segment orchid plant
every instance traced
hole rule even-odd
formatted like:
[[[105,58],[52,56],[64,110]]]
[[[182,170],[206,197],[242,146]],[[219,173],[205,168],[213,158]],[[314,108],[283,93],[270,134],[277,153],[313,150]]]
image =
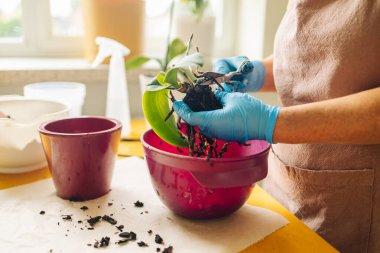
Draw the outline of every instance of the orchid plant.
[[[191,38],[186,49],[186,55],[181,59],[175,62],[171,65],[167,67],[166,71],[160,71],[147,85],[143,97],[142,105],[144,114],[152,128],[161,138],[169,143],[178,147],[184,147],[188,145],[188,142],[186,137],[182,135],[178,128],[178,125],[174,117],[172,117],[173,111],[170,105],[170,101],[174,99],[171,93],[172,90],[176,90],[183,93],[186,93],[187,88],[194,83],[196,83],[197,78],[191,69],[197,69],[203,65],[203,56],[198,52],[190,54],[189,53],[191,45]]]

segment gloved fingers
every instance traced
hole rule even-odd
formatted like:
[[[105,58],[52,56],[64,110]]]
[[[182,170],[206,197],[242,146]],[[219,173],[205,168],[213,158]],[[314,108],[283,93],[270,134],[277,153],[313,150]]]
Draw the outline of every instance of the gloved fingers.
[[[235,88],[234,88],[233,84],[222,83],[221,85],[223,88],[225,92],[234,92]],[[221,90],[221,87],[219,85],[215,84],[213,86],[215,90]]]
[[[219,90],[216,90],[214,94],[217,99],[218,99],[224,108],[225,104],[226,106],[228,95],[231,93]]]
[[[224,89],[225,92],[234,92],[235,89],[234,88],[233,84],[223,83],[221,84]],[[217,84],[217,89],[221,89],[220,88]]]
[[[216,72],[220,73],[227,74],[232,71],[236,71],[237,69],[243,61],[248,59],[247,57],[243,56],[236,56],[234,57],[218,59],[213,65],[213,71]]]
[[[247,91],[257,91],[261,89],[264,84],[266,75],[266,71],[265,66],[262,61],[251,61],[252,65],[254,68],[252,72],[251,79],[251,83],[250,81],[248,86],[247,84]]]
[[[248,57],[244,56],[234,56],[236,57],[227,58],[227,62],[230,64],[230,68],[234,70],[235,71],[236,71],[243,61],[248,60]]]
[[[231,87],[231,92],[241,92],[243,93],[247,91],[247,86],[246,81],[230,81],[231,84],[226,84],[227,87],[227,85]]]
[[[213,65],[213,71],[219,73],[226,74],[232,71],[229,64],[227,59],[218,59]]]
[[[238,86],[234,85],[234,90],[230,92],[244,92],[257,91],[261,89],[265,82],[266,72],[265,66],[262,61],[251,61],[246,64],[245,63],[243,70],[241,71],[247,71],[247,74],[244,74],[236,75],[231,79],[232,83],[234,81],[240,82]]]
[[[241,72],[243,74],[248,74],[252,72],[254,68],[254,65],[252,61],[248,61],[240,67],[239,72]]]
[[[232,71],[236,71],[238,69],[242,62],[247,60],[249,59],[245,56],[234,56],[236,57],[232,57],[224,59],[225,61],[228,65],[230,70]]]
[[[248,82],[249,75],[251,74],[254,68],[254,65],[252,61],[248,61],[241,67],[239,71],[241,74],[233,76],[231,80],[238,81],[246,83]],[[230,64],[233,64],[234,68],[238,69],[241,65],[243,61],[248,60],[248,58],[243,56],[242,56],[238,59],[240,60],[236,59]]]
[[[216,110],[205,112],[206,116],[202,123],[202,125],[198,127],[201,133],[202,133],[208,137],[213,138],[217,138],[221,139],[225,138],[226,133],[226,128],[228,128],[228,124],[226,124],[225,119],[229,116],[224,113],[223,109],[218,109],[220,110]],[[227,136],[229,132],[227,129]]]
[[[222,83],[221,85],[224,89],[225,92],[241,92],[243,93],[247,91],[247,87],[246,82],[236,81],[231,81],[227,83]],[[221,90],[220,86],[215,84],[213,85],[215,89],[216,90]]]
[[[189,106],[182,101],[175,101],[173,104],[173,109],[175,110],[179,117],[180,117],[186,122],[191,125],[196,126],[202,126],[203,120],[202,120],[204,112],[193,112],[189,107]]]
[[[229,112],[224,110],[215,110],[211,111],[207,118],[209,118],[211,122],[204,128],[199,127],[199,128],[203,134],[211,138],[216,138],[221,139],[227,141],[239,141],[241,142],[246,140],[246,138],[242,137],[240,133],[241,126],[239,122],[239,118],[236,118],[233,112]]]
[[[244,83],[247,84],[249,80],[248,80],[250,75],[252,72],[254,68],[254,66],[253,62],[250,61],[246,63],[241,70],[241,73],[243,74],[236,75],[231,78],[231,80],[235,81],[239,81]]]

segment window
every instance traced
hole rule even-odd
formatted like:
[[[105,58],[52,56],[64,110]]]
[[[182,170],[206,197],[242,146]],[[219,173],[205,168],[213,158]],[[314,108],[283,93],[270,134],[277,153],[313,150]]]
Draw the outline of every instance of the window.
[[[53,36],[58,36],[78,37],[83,35],[83,31],[82,20],[80,5],[80,0],[71,0],[67,1],[57,0],[50,0],[50,11],[52,18]]]
[[[82,35],[80,5],[80,0],[10,0],[0,0],[0,56],[21,56],[25,57],[34,56],[82,56],[82,44],[81,37]]]
[[[53,57],[57,56],[68,57],[79,57],[83,55],[82,37],[83,33],[80,0],[0,0],[0,57],[7,57],[13,56],[24,57]],[[171,0],[146,0],[146,33],[145,47],[148,54],[153,55],[158,55],[162,53],[166,43],[166,37],[169,27],[169,13]],[[233,34],[233,29],[235,20],[234,15],[234,1],[228,0],[210,0],[217,16],[216,29],[216,39],[223,39],[223,43],[216,43],[215,55],[224,55],[232,53],[233,49],[233,36],[226,36],[226,34]]]
[[[17,0],[13,1],[6,1],[8,2],[2,1],[0,3],[0,23],[2,24],[0,27],[0,38],[3,39],[17,39],[21,37],[22,33],[21,28],[22,30],[21,23],[21,7],[20,0]]]

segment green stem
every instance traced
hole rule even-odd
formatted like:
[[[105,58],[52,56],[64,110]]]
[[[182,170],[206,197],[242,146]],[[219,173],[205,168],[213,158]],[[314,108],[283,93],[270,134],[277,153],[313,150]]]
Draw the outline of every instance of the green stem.
[[[165,71],[169,62],[168,61],[169,56],[170,44],[171,35],[173,19],[174,11],[175,0],[172,0],[171,6],[170,9],[169,29],[167,39],[167,47],[166,51],[165,60],[162,66],[162,71]]]

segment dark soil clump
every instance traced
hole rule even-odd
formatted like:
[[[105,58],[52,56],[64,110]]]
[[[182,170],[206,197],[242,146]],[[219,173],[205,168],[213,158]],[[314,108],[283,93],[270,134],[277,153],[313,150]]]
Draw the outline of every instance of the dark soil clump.
[[[161,236],[157,234],[155,236],[155,242],[158,244],[163,244],[163,240]]]
[[[216,139],[207,137],[201,133],[196,131],[195,127],[192,126],[186,123],[186,133],[188,137],[189,145],[189,152],[190,156],[205,157],[208,159],[211,158],[221,158],[227,150],[227,145],[222,146],[224,147],[219,147]],[[215,96],[210,86],[206,85],[196,85],[189,88],[186,92],[186,96],[184,97],[183,102],[187,104],[191,110],[195,112],[204,111],[210,111],[220,109],[224,108],[223,107],[220,102]]]
[[[222,106],[219,101],[215,96],[210,86],[206,85],[196,85],[193,87],[191,87],[187,90],[186,95],[183,100],[183,102],[187,104],[190,108],[191,110],[195,112],[204,111],[208,111],[220,109],[222,108]]]
[[[87,220],[88,223],[92,226],[93,226],[100,221],[102,217],[100,216],[95,216],[97,217],[93,217]]]
[[[108,246],[110,242],[110,238],[106,236],[107,237],[102,237],[100,241],[101,242],[97,241],[95,242],[94,247],[95,248],[99,248],[106,247]]]
[[[124,226],[125,225],[120,225],[115,227],[121,232],[123,232]]]
[[[163,253],[172,253],[173,251],[173,247],[171,246],[168,247],[163,250]]]
[[[103,220],[108,222],[109,223],[113,225],[116,225],[117,223],[117,221],[111,217],[107,215],[106,215],[102,216],[102,218]]]
[[[73,215],[62,215],[62,219],[66,221],[72,221],[72,217],[71,216]]]
[[[139,247],[148,247],[148,244],[144,243],[146,242],[141,241],[137,243]]]
[[[135,233],[131,231],[132,232],[123,232],[119,234],[120,237],[125,238],[129,240],[133,241],[137,239],[137,237],[136,233]]]
[[[144,205],[144,203],[139,201],[136,201],[134,204],[135,207],[143,207]]]

